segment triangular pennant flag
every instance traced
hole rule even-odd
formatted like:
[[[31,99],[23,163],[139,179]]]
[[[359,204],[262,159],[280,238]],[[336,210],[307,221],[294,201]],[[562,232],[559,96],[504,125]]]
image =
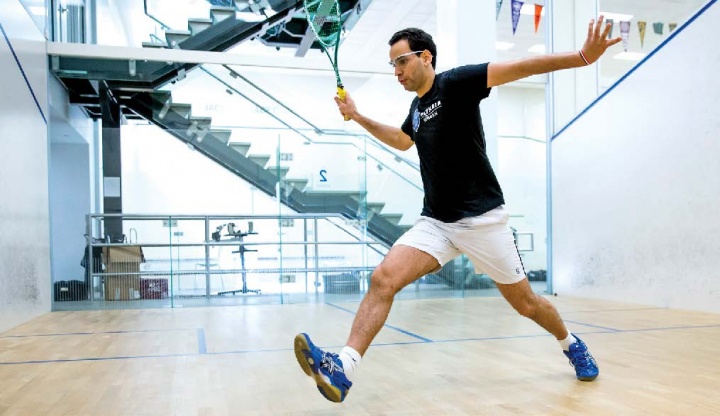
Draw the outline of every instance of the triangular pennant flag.
[[[653,22],[653,27],[654,33],[658,35],[663,35],[664,23],[660,22],[655,22],[654,24]]]
[[[641,44],[641,48],[644,47],[644,40],[646,29],[647,22],[645,21],[638,21],[638,26],[640,37]]]
[[[520,16],[520,12],[524,3],[525,2],[523,2],[519,0],[512,0],[511,9],[512,7],[512,21],[513,35],[515,34],[516,30],[519,20]]]
[[[535,33],[539,32],[538,31],[539,23],[540,23],[543,6],[538,4],[535,4],[535,13],[534,17],[535,29]]]
[[[629,21],[623,21],[619,22],[624,51],[627,52],[628,48],[629,34],[631,25]]]
[[[612,19],[606,19],[606,24],[608,24],[610,25],[610,29],[608,33],[608,39],[611,39],[613,34],[614,26],[614,20]]]
[[[673,32],[677,26],[677,23],[669,23],[668,25],[670,32]]]
[[[496,21],[499,17],[500,12],[503,2],[503,0],[496,0]]]

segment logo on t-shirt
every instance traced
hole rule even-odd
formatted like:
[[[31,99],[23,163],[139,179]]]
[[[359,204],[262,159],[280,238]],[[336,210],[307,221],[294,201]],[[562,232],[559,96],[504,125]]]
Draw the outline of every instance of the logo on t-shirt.
[[[420,113],[420,117],[421,117],[423,122],[426,122],[437,116],[438,112],[442,105],[441,101],[436,101]]]
[[[442,107],[442,103],[438,100],[426,108],[421,112],[416,108],[413,114],[412,120],[413,128],[414,132],[417,132],[419,128],[421,119],[423,123],[427,122],[437,116],[438,110]]]

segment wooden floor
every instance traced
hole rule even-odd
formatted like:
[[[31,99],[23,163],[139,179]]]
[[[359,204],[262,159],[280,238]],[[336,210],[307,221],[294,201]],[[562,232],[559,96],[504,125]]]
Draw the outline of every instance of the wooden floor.
[[[388,322],[363,360],[348,397],[342,405],[325,401],[297,365],[291,346],[295,333],[307,331],[317,344],[338,351],[345,341],[358,303],[267,305],[204,308],[62,312],[53,312],[0,335],[0,415],[466,415],[720,415],[720,315],[566,298],[552,298],[572,331],[582,335],[598,362],[602,374],[594,383],[578,382],[555,340],[530,321],[516,315],[500,298],[432,299],[397,301]]]

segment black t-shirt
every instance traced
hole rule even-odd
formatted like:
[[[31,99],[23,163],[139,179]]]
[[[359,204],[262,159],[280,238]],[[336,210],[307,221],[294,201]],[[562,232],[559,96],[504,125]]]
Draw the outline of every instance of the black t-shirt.
[[[419,156],[421,175],[425,194],[422,215],[446,222],[454,222],[467,217],[477,216],[504,204],[502,190],[493,171],[486,153],[486,145],[479,107],[480,101],[489,95],[491,89],[487,87],[487,64],[463,66],[437,74],[432,87],[423,97],[414,99],[407,117],[401,128],[416,144]]]

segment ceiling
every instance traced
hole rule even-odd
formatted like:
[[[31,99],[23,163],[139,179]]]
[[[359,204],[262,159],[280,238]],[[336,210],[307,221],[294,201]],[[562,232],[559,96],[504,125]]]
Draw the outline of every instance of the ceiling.
[[[340,50],[341,70],[352,72],[392,73],[391,68],[386,64],[388,49],[387,41],[394,32],[405,27],[419,27],[436,36],[436,0],[372,0],[367,9],[346,37]],[[632,60],[620,60],[613,57],[623,51],[622,45],[616,45],[600,61],[602,84],[609,84],[624,74],[646,54],[668,37],[667,23],[682,23],[709,0],[600,0],[600,12],[622,13],[633,16],[627,51],[641,53]],[[513,43],[512,49],[497,51],[496,60],[510,60],[536,55],[527,49],[545,43],[545,17],[541,19],[539,30],[535,34],[533,15],[521,15],[516,34],[512,33],[511,0],[504,0],[497,21],[496,36],[498,42]],[[153,31],[153,22],[143,14],[143,0],[96,0],[99,13],[98,27],[109,27],[106,23],[116,19],[105,14],[116,14],[122,28],[129,32],[120,42],[140,45],[142,41],[149,40],[149,32]],[[310,51],[305,57],[295,58],[295,50],[290,48],[279,50],[254,41],[243,43],[228,52],[267,59],[267,66],[286,67],[299,66],[304,67],[328,68],[326,59],[320,51]],[[208,3],[204,0],[148,0],[148,7],[160,13],[163,20],[170,20],[172,26],[182,26],[188,17],[203,17],[198,10],[207,14]],[[641,46],[637,22],[644,19],[648,24],[643,46]],[[662,36],[655,34],[652,29],[652,22],[666,22]],[[45,0],[20,0],[27,7],[41,5]],[[527,0],[527,5],[543,4],[548,0]],[[619,37],[619,29],[616,23],[613,35]],[[100,43],[106,42],[107,37],[101,37]],[[577,48],[583,41],[581,33]],[[492,1],[488,0],[464,0],[469,1]]]
[[[388,50],[387,41],[396,30],[413,26],[421,28],[436,36],[436,0],[373,0],[369,7],[342,45],[341,52],[345,51],[347,56],[343,56],[344,60],[356,60],[360,62],[386,62]],[[668,37],[667,23],[682,23],[708,0],[600,0],[600,13],[605,12],[632,15],[632,24],[628,45],[628,51],[646,54]],[[515,35],[512,30],[511,0],[504,0],[497,21],[497,41],[512,43],[513,47],[505,51],[497,50],[497,60],[509,60],[538,55],[527,50],[533,46],[545,44],[545,18],[542,16],[537,34],[534,31],[534,15],[521,15]],[[638,59],[633,61],[614,59],[613,56],[623,52],[622,44],[613,47],[601,61],[601,76],[607,82],[611,82],[620,77],[637,63]],[[637,25],[638,20],[648,21],[643,47],[641,45]],[[652,22],[662,22],[666,24],[662,36],[655,34],[652,29]],[[546,0],[526,1],[530,5],[537,3],[544,6]],[[616,23],[613,32],[614,37],[620,36],[620,30]],[[584,36],[579,40],[578,49],[584,40]]]
[[[371,4],[345,39],[340,50],[341,67],[346,70],[391,73],[391,68],[386,65],[388,58],[388,40],[395,31],[407,27],[419,27],[433,35],[437,36],[436,11],[436,0],[372,0]],[[683,23],[708,0],[600,0],[600,12],[630,15],[632,24],[628,42],[628,52],[640,53],[631,60],[621,60],[613,57],[623,52],[622,43],[610,49],[600,62],[601,84],[606,87],[630,70],[640,59],[666,39],[669,33],[667,23]],[[496,60],[509,60],[538,55],[527,50],[534,46],[545,44],[545,16],[541,18],[537,33],[534,31],[534,15],[521,15],[515,35],[512,30],[511,0],[504,0],[497,21],[497,42],[513,43],[512,49],[497,51]],[[236,48],[231,52],[256,55],[293,57],[293,51],[278,51],[253,42],[248,42]],[[636,21],[647,21],[647,27],[642,47]],[[309,53],[304,59],[317,59],[319,65],[326,65],[324,56],[316,51],[316,55]],[[653,22],[664,22],[663,35],[656,35],[652,29]],[[621,36],[617,22],[613,29],[613,37]],[[526,1],[527,5],[544,4],[546,0]],[[584,36],[579,33],[578,48],[583,44]]]

